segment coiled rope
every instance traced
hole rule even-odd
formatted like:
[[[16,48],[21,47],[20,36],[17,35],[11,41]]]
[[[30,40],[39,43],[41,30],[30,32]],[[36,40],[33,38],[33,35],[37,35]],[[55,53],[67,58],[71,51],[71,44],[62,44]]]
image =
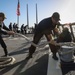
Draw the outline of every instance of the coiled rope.
[[[13,64],[14,64],[15,60],[15,58],[11,56],[7,56],[9,57],[0,57],[0,68],[5,68],[3,67],[9,66]]]

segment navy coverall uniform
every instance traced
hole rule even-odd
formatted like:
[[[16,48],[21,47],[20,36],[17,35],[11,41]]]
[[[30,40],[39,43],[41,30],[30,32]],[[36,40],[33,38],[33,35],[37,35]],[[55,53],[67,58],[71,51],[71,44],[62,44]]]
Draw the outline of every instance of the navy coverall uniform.
[[[56,23],[55,25],[53,25],[51,17],[49,17],[44,19],[37,25],[37,26],[35,30],[33,41],[33,43],[38,44],[42,36],[45,35],[48,41],[50,41],[50,40],[47,36],[48,34],[52,34],[52,30],[56,27]],[[56,54],[57,50],[55,45],[49,44],[49,47],[51,48],[51,52],[54,53],[52,54],[56,56]],[[32,55],[35,51],[36,47],[32,45],[31,45],[29,49],[29,55]]]

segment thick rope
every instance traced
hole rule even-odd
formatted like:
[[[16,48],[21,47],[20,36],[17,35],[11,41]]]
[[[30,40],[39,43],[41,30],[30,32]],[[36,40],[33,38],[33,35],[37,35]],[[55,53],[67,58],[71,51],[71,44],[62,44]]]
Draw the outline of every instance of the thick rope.
[[[24,38],[30,43],[36,47],[41,48],[39,47],[44,47],[46,45],[50,43],[52,44],[51,41],[46,41],[39,45],[38,45],[34,43],[27,37],[26,36],[19,33],[15,33],[15,34],[23,37]],[[63,46],[64,45],[74,47],[75,45],[75,43],[73,42],[65,42],[63,43],[57,43],[61,46]]]
[[[26,40],[34,46],[38,48],[44,47],[46,45],[52,42],[48,41],[46,41],[42,43],[39,45],[36,44],[32,42],[29,38],[24,35],[19,33],[15,33],[15,35],[18,35],[23,37],[24,39],[25,37],[25,41]]]

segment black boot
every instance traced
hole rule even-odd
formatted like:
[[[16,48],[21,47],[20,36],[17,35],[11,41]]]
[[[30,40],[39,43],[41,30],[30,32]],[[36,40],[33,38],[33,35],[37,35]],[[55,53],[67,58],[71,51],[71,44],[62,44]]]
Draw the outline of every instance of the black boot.
[[[5,55],[4,54],[5,57],[9,56],[8,53],[7,49],[4,49]]]
[[[58,60],[58,56],[57,58],[56,53],[54,53],[52,57],[54,60]]]
[[[30,60],[28,59],[32,58],[32,54],[29,54],[26,58],[26,60]]]

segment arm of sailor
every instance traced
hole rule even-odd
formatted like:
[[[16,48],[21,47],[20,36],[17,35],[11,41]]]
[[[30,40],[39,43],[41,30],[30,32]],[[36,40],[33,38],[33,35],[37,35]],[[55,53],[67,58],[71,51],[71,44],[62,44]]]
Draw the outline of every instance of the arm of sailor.
[[[60,46],[60,44],[55,41],[54,40],[51,34],[49,35],[47,35],[47,37],[48,43],[52,44],[56,46]]]
[[[14,33],[14,31],[8,31],[2,28],[0,28],[0,33],[5,34],[13,35]]]
[[[15,32],[13,31],[7,31],[7,34],[12,35],[14,35]]]
[[[6,30],[5,30],[1,28],[0,27],[0,32],[1,34],[5,34],[6,35],[7,34]]]
[[[3,29],[10,31],[10,30],[3,22]]]

